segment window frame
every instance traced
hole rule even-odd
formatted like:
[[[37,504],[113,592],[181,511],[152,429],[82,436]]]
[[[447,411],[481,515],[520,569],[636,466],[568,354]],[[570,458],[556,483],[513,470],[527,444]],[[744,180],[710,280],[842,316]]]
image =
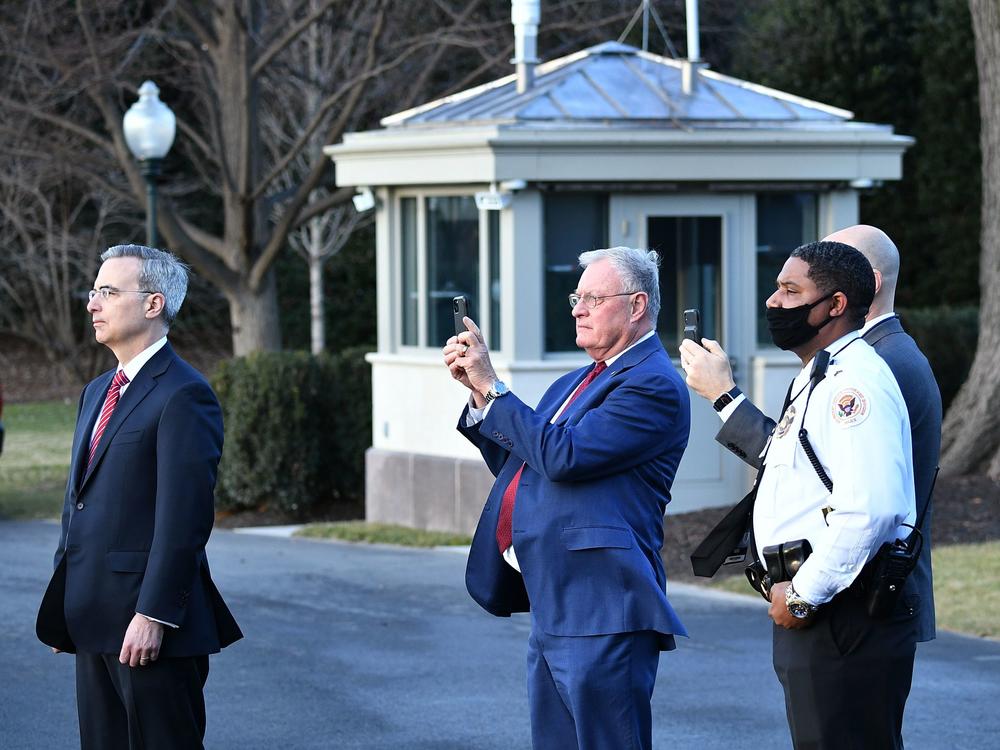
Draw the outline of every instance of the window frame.
[[[433,197],[474,197],[475,193],[489,189],[488,185],[450,185],[437,187],[406,188],[394,191],[393,201],[392,282],[391,292],[393,296],[392,345],[396,352],[410,354],[426,354],[429,350],[438,351],[444,342],[429,342],[427,329],[429,317],[428,296],[427,199]],[[406,197],[415,199],[416,211],[417,321],[417,341],[416,345],[403,343],[404,319],[403,257],[404,253],[403,222],[403,201]],[[492,312],[490,308],[490,273],[489,218],[487,211],[479,209],[477,271],[479,291],[477,324],[488,337],[492,324]],[[492,353],[502,353],[501,343],[487,340]],[[503,300],[501,295],[500,305],[501,318]],[[504,280],[500,271],[501,289]],[[502,232],[502,221],[498,230]]]

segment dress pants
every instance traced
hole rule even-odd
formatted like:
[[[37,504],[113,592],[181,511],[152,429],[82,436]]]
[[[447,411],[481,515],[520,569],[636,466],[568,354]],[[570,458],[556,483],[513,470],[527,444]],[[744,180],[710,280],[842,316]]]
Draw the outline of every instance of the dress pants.
[[[531,718],[532,746],[535,750],[649,750],[652,746],[650,705],[659,661],[660,637],[656,632],[644,631],[607,635],[572,637],[555,636],[542,632],[533,620],[527,659],[528,694]]]
[[[910,690],[916,643],[916,618],[909,615],[881,620],[872,620],[866,612],[864,598],[848,589],[819,609],[811,626],[799,631],[773,626],[773,666],[784,691],[787,718],[795,750],[901,750],[903,746],[901,732],[905,704]]]
[[[133,668],[119,663],[117,654],[97,654],[77,653],[76,658],[76,686],[82,750],[196,750],[203,747],[206,719],[203,689],[209,670],[208,656],[161,658],[146,665]]]

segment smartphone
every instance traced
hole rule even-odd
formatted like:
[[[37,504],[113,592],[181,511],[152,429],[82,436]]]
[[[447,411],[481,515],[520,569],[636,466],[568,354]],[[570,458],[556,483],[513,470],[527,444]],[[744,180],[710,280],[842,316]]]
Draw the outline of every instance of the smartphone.
[[[454,297],[452,301],[453,307],[455,334],[458,335],[468,330],[464,323],[463,318],[469,315],[469,303],[468,298],[464,295]]]
[[[684,326],[684,339],[690,339],[700,346],[702,345],[702,330],[701,326],[700,313],[698,309],[686,309],[683,314]]]

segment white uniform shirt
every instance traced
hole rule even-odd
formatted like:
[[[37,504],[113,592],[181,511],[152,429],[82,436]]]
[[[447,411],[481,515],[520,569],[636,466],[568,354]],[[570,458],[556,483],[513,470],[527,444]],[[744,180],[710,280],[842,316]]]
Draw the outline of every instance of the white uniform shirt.
[[[754,506],[754,536],[760,558],[766,546],[804,538],[809,540],[813,552],[792,580],[796,592],[811,604],[822,604],[850,585],[883,543],[909,533],[901,524],[916,521],[910,427],[906,406],[895,379],[884,360],[854,331],[827,347],[832,356],[825,378],[814,389],[806,410],[811,361],[801,370],[792,387],[793,400],[771,437],[766,451],[765,466]],[[809,440],[824,470],[833,482],[833,493],[828,493],[798,440],[804,411]]]

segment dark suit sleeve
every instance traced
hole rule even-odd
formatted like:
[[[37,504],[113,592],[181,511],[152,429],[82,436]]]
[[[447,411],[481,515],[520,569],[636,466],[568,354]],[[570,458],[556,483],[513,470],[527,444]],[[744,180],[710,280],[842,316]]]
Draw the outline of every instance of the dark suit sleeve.
[[[207,383],[196,381],[182,386],[165,404],[158,426],[156,456],[157,489],[153,539],[136,609],[146,616],[183,627],[187,601],[204,557],[204,550],[214,522],[214,490],[223,439],[221,408]]]
[[[588,410],[576,424],[552,424],[512,394],[497,400],[479,427],[482,434],[491,440],[508,440],[511,451],[551,481],[586,481],[627,470],[650,460],[663,452],[665,443],[675,440],[682,400],[677,384],[664,373],[648,373],[639,377],[633,377],[613,389],[599,405]]]
[[[467,427],[466,423],[469,410],[468,404],[461,414],[457,427],[459,432],[478,448],[492,474],[498,476],[510,454],[508,450],[489,440],[480,433],[481,422]]]
[[[68,535],[71,513],[71,494],[74,481],[75,468],[73,458],[76,452],[71,448],[70,464],[61,519],[61,530],[59,542],[54,557],[53,564],[54,568],[58,566],[60,560],[65,552],[66,542]],[[80,431],[85,429],[85,426],[80,424],[87,388],[81,390],[76,421],[76,430],[80,440],[88,440],[89,436],[81,434]]]
[[[775,426],[775,422],[760,411],[755,405],[745,398],[723,424],[716,436],[716,441],[728,449],[751,466],[760,469],[762,464],[760,456],[768,438]]]

